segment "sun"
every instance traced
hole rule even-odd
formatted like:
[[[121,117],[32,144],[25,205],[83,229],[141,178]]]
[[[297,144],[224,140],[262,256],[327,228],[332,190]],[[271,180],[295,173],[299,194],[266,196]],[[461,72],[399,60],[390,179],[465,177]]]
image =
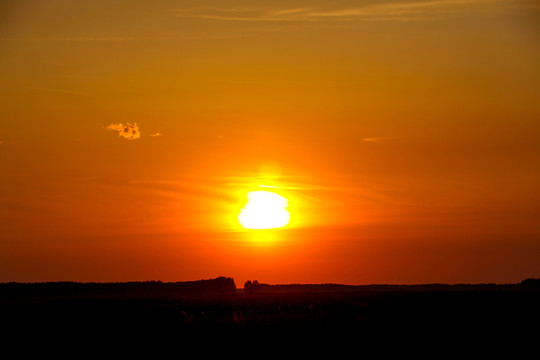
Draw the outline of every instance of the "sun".
[[[238,216],[238,220],[242,227],[249,229],[268,229],[284,227],[289,224],[290,218],[290,214],[287,209],[288,205],[288,200],[284,197],[276,193],[269,191],[252,191],[247,194],[247,203],[241,210]]]

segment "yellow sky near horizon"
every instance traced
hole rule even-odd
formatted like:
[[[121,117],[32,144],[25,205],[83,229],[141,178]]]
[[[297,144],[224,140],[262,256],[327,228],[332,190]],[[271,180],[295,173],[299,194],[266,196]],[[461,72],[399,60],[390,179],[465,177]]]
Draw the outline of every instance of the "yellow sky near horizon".
[[[499,282],[517,281],[540,271],[540,46],[540,5],[530,0],[334,1],[105,1],[77,2],[2,1],[0,11],[0,281],[75,280],[79,281],[186,280],[225,275],[270,283],[297,282],[333,282],[344,283]],[[260,185],[275,186],[290,202],[291,224],[285,229],[262,232],[241,230],[235,220],[246,193]],[[260,175],[262,164],[278,164],[279,177]],[[129,124],[135,132],[125,139],[115,131]]]

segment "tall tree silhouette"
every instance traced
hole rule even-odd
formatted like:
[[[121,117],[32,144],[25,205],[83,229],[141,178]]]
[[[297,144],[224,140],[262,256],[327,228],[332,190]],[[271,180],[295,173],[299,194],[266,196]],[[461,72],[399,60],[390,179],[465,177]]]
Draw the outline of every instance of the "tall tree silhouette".
[[[251,293],[257,291],[259,288],[259,283],[257,280],[251,281],[249,280],[245,282],[244,286],[244,290]]]

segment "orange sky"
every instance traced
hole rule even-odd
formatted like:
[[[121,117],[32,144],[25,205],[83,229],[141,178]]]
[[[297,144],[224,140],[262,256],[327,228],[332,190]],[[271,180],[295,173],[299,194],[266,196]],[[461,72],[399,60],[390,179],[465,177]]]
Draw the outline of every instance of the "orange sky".
[[[540,272],[540,5],[530,0],[246,1],[36,1],[1,1],[0,7],[0,281],[120,281],[143,280],[181,281],[222,276],[234,276],[238,287],[250,278],[269,283],[404,283],[516,282]],[[244,230],[235,222],[246,193],[262,185],[273,186],[290,201],[291,224],[274,230]],[[129,123],[138,126],[132,139],[120,137],[114,126]]]

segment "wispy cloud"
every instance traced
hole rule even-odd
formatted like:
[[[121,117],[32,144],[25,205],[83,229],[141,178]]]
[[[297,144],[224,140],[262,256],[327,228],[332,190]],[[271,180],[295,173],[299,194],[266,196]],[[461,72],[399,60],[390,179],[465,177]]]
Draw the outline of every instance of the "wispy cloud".
[[[0,38],[0,41],[10,41],[43,42],[116,42],[131,41],[135,38],[125,37],[90,37],[80,36],[78,37],[28,37]]]
[[[155,132],[157,133],[150,134],[149,136],[154,137],[163,136],[163,134],[159,132]]]
[[[397,137],[369,137],[367,138],[363,138],[362,141],[380,144],[383,143],[385,143],[394,139],[397,139]]]
[[[28,87],[28,89],[42,91],[46,92],[50,92],[64,94],[83,95],[86,93],[74,90],[66,89],[53,88],[33,87]]]
[[[140,132],[138,127],[136,123],[131,124],[129,122],[124,125],[122,123],[118,124],[112,124],[107,127],[107,129],[117,131],[119,135],[120,136],[126,139],[131,140],[140,138]]]
[[[409,20],[423,19],[440,14],[461,11],[470,11],[472,6],[476,6],[486,11],[491,11],[491,5],[495,4],[502,6],[517,6],[508,1],[498,0],[425,0],[421,1],[400,2],[394,1],[380,2],[352,7],[296,7],[277,9],[272,9],[268,7],[246,7],[234,8],[200,7],[173,10],[174,14],[179,17],[227,21],[260,22],[323,22],[346,21]],[[527,6],[528,1],[517,1],[523,6]],[[486,7],[481,5],[490,5]]]

